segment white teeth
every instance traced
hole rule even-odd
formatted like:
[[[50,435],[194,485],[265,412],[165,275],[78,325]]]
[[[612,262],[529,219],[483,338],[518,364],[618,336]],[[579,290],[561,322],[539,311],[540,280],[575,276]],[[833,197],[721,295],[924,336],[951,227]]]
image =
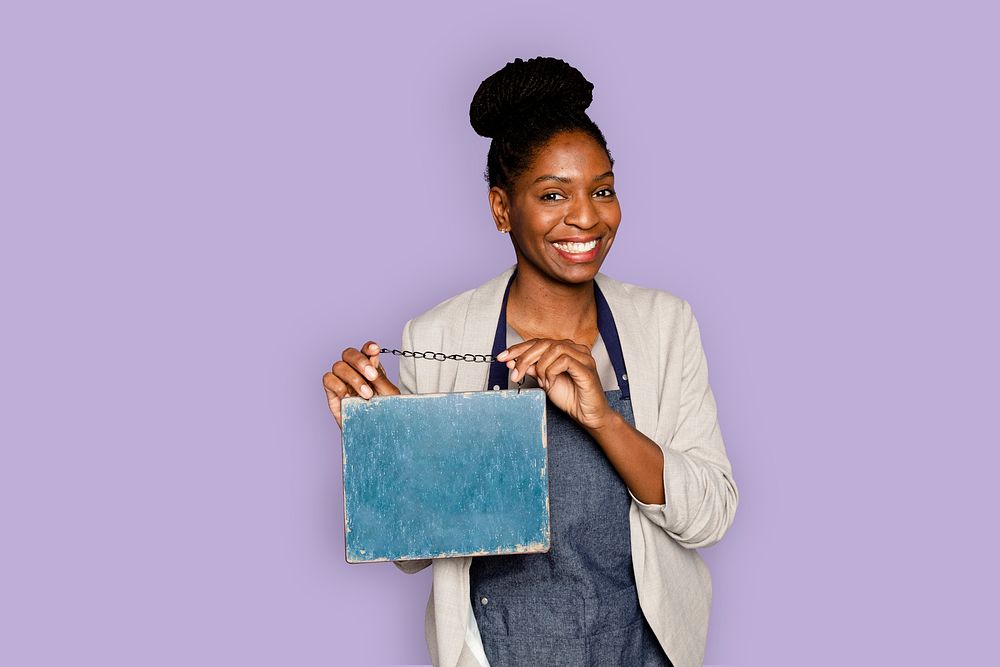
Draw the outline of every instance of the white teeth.
[[[552,243],[559,249],[569,253],[585,253],[595,248],[597,244],[597,239],[585,243],[569,242],[562,242]]]

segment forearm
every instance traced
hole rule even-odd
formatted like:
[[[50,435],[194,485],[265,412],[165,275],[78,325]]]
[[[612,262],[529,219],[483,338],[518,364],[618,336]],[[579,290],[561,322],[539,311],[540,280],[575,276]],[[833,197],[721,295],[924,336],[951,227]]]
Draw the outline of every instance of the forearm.
[[[603,426],[598,428],[586,429],[602,449],[612,465],[636,498],[643,503],[658,505],[665,503],[663,452],[657,444],[630,424],[620,413],[614,412]]]

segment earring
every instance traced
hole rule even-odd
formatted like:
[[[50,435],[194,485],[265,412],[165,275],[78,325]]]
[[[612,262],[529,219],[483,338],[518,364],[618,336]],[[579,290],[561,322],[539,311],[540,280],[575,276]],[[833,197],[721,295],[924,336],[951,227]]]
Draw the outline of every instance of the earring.
[[[501,229],[500,232],[504,234],[510,233],[509,232],[509,230],[505,229]]]

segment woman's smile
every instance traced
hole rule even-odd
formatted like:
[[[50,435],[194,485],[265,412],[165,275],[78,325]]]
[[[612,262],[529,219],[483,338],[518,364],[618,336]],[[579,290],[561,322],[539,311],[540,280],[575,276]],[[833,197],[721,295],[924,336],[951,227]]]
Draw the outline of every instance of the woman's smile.
[[[567,261],[575,263],[580,263],[592,261],[597,257],[600,251],[601,236],[585,240],[581,238],[565,239],[558,241],[551,241],[550,244],[555,250],[557,254]]]

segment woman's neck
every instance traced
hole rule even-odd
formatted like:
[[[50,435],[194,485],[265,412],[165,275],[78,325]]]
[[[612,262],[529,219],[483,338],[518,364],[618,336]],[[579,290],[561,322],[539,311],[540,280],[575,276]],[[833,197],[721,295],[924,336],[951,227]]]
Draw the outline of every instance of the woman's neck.
[[[593,281],[579,284],[556,283],[533,268],[525,268],[525,263],[519,263],[508,299],[507,316],[508,324],[524,338],[539,338],[570,339],[582,344],[592,345],[597,339],[597,313]]]

